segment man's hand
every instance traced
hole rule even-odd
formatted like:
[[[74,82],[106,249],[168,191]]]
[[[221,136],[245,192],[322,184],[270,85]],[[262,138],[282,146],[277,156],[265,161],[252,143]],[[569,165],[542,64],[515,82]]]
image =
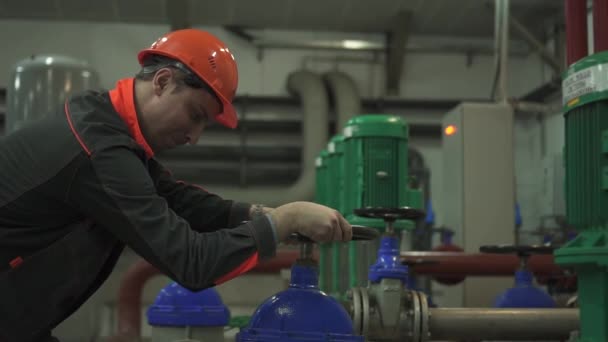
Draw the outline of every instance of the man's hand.
[[[340,213],[333,209],[328,207],[310,202],[292,202],[276,208],[269,212],[275,224],[279,241],[285,241],[287,237],[293,233],[299,233],[317,242],[340,241],[350,241],[352,238],[352,227]]]

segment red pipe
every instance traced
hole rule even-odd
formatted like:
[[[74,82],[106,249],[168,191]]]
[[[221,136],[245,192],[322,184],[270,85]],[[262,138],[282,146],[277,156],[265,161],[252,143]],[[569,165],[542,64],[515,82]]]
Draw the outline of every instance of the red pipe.
[[[141,318],[140,314],[141,306],[141,295],[146,282],[154,276],[160,274],[159,270],[143,259],[139,259],[125,273],[121,281],[118,296],[117,317],[118,315],[118,330],[117,335],[111,340],[116,341],[121,341],[130,338],[141,337]]]
[[[118,320],[118,333],[107,341],[115,342],[131,340],[130,339],[141,337],[141,318],[140,314],[142,293],[146,282],[154,276],[162,274],[155,267],[143,259],[139,259],[125,273],[121,281],[118,296],[117,312]],[[278,273],[283,269],[289,269],[293,265],[300,254],[298,250],[284,250],[278,251],[275,257],[261,262],[248,273]]]
[[[593,5],[593,24],[594,46],[594,52],[599,52],[603,51],[608,50],[608,0],[594,0]]]
[[[587,41],[588,37],[587,28],[587,13],[586,0],[565,0],[566,32],[567,44],[567,64],[568,66],[588,55],[588,46]]]
[[[519,258],[515,255],[485,254],[481,253],[471,254],[464,253],[438,252],[401,252],[401,260],[410,262],[415,274],[424,275],[429,275],[435,277],[455,277],[478,276],[513,276],[514,272],[519,268],[520,263]],[[532,255],[528,261],[528,268],[537,276],[561,276],[565,275],[565,271],[555,264],[552,255]],[[424,263],[416,263],[416,261],[428,261]]]

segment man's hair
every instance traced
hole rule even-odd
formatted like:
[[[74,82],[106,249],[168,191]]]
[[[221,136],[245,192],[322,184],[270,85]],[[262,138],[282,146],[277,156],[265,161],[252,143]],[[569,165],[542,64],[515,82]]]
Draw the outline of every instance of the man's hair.
[[[171,58],[159,55],[149,55],[142,61],[142,68],[135,76],[136,79],[146,81],[152,80],[157,71],[163,68],[172,68],[175,72],[177,84],[176,91],[185,85],[194,88],[203,89],[213,96],[218,103],[223,104],[213,89],[185,65],[179,61]]]

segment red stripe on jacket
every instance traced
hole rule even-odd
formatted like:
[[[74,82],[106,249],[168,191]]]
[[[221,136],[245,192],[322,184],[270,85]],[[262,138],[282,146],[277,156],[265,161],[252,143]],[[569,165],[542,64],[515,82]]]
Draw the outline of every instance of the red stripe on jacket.
[[[237,267],[228,273],[214,281],[215,285],[219,285],[240,275],[250,270],[258,264],[258,252],[255,252],[254,254]]]

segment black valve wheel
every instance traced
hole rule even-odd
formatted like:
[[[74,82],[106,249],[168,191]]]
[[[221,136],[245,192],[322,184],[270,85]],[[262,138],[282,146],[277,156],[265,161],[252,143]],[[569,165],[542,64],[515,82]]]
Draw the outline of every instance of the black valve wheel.
[[[379,237],[380,233],[376,229],[364,226],[358,225],[352,225],[352,231],[353,233],[352,240],[356,241],[367,240],[373,240]],[[298,233],[294,233],[290,235],[289,240],[298,242],[303,243],[316,243],[311,239]]]
[[[385,221],[393,221],[402,219],[413,220],[417,220],[422,218],[426,215],[425,212],[419,209],[408,207],[385,208],[381,207],[366,207],[364,208],[359,208],[354,210],[355,215],[370,218],[375,218],[382,219]]]

